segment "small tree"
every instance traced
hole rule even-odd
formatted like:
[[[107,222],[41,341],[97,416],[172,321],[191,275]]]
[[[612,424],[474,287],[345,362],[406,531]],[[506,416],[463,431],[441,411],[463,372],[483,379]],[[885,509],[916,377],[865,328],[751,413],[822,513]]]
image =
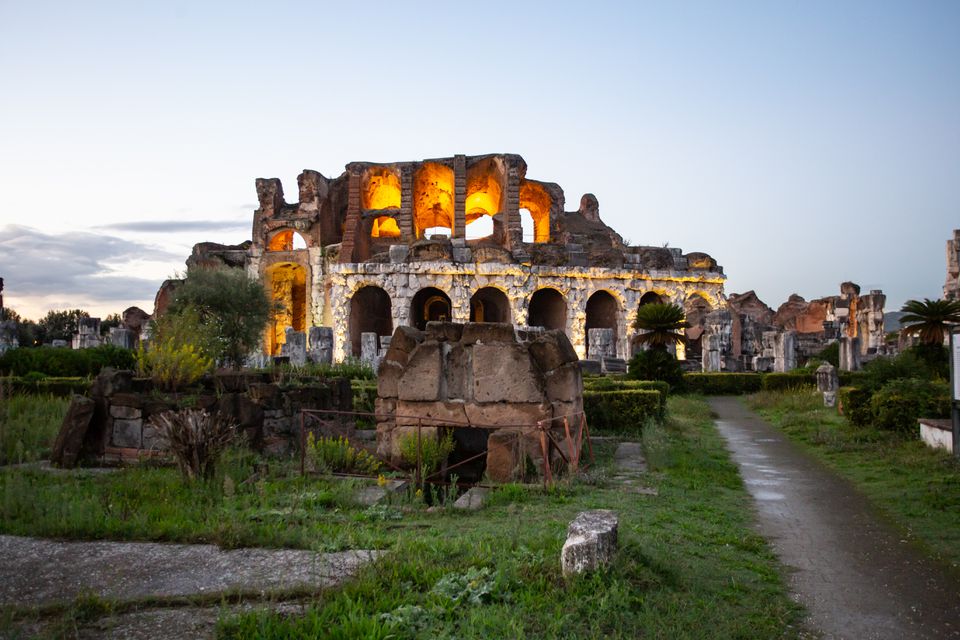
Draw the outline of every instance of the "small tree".
[[[271,303],[262,285],[249,277],[241,269],[221,268],[193,268],[188,271],[186,281],[176,290],[174,300],[168,313],[181,313],[188,308],[194,309],[199,315],[202,324],[209,332],[207,342],[214,358],[239,369],[246,356],[258,345],[271,313]]]
[[[45,317],[38,322],[38,326],[42,341],[63,340],[70,341],[74,334],[78,332],[78,318],[89,318],[90,314],[86,311],[78,309],[71,310],[50,310]]]
[[[685,320],[685,314],[683,308],[678,305],[670,303],[651,303],[640,306],[637,311],[633,325],[635,329],[645,331],[636,337],[638,344],[649,345],[650,349],[666,352],[668,344],[681,344],[684,340],[684,335],[678,332],[690,326]]]
[[[902,331],[908,335],[918,335],[921,342],[925,344],[942,345],[951,325],[960,324],[960,301],[954,300],[934,300],[926,299],[922,302],[915,300],[908,300],[900,310],[907,313],[899,319],[902,326]]]

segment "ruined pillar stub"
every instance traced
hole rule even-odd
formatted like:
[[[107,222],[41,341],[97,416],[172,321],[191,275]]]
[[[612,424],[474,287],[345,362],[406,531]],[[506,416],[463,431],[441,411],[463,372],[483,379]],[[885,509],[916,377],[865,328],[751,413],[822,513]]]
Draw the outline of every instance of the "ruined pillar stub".
[[[605,357],[611,358],[616,356],[616,347],[613,328],[592,328],[588,330],[588,359],[600,361]]]
[[[775,340],[774,369],[777,372],[787,372],[796,368],[796,332],[791,330],[778,333]]]
[[[719,334],[707,334],[703,336],[702,345],[702,368],[703,372],[717,372],[721,371],[721,342]]]
[[[333,345],[334,337],[332,328],[325,326],[315,326],[310,328],[309,333],[309,358],[311,362],[322,364],[331,364],[333,359]]]
[[[465,228],[466,224],[465,215],[466,185],[467,180],[466,173],[466,161],[464,155],[456,155],[454,158],[454,226],[452,234],[452,238],[465,238]]]
[[[400,211],[397,218],[401,234],[401,242],[407,244],[414,238],[413,221],[413,168],[409,166],[402,166],[400,172],[401,194],[401,202]]]
[[[379,341],[377,333],[373,332],[362,332],[360,341],[361,349],[360,359],[363,363],[369,365],[374,368],[377,368],[379,351]]]
[[[307,335],[303,332],[298,332],[289,327],[285,330],[285,342],[281,348],[281,355],[289,358],[290,365],[299,367],[306,364],[307,354],[306,346],[307,344]]]
[[[123,327],[112,327],[109,331],[109,343],[114,346],[127,349],[132,349],[135,347],[136,337],[133,331],[130,330]]]
[[[861,369],[860,338],[856,337],[843,336],[840,340],[840,370],[847,371],[857,371]]]

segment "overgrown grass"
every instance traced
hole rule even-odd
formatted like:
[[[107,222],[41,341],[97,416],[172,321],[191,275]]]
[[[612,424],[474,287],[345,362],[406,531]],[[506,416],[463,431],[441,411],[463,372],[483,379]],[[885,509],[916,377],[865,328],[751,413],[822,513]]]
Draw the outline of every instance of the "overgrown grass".
[[[25,395],[17,394],[9,395],[5,389],[0,389],[0,464],[6,464],[35,461],[48,455],[70,401],[69,400],[51,395]]]
[[[855,427],[833,409],[823,407],[820,394],[808,392],[763,392],[747,397],[747,403],[792,439],[804,445],[810,452],[858,486],[881,512],[904,531],[905,535],[931,554],[956,569],[960,569],[960,463],[946,452],[929,448],[912,433],[907,435],[866,427]]]
[[[261,611],[223,618],[217,630],[221,638],[413,638],[638,638],[764,638],[795,637],[798,609],[787,596],[777,562],[762,538],[751,531],[749,499],[700,398],[672,398],[666,425],[649,424],[642,436],[651,470],[646,479],[659,496],[633,494],[608,479],[614,442],[597,446],[600,464],[587,478],[548,489],[510,484],[495,490],[483,511],[467,513],[446,509],[429,513],[411,497],[365,510],[352,503],[355,484],[320,478],[301,478],[281,467],[248,484],[256,461],[251,454],[231,451],[213,483],[184,484],[173,469],[129,469],[106,475],[51,475],[22,469],[1,471],[2,532],[75,538],[211,541],[226,546],[296,547],[323,550],[376,547],[390,552],[342,589],[324,594],[303,616],[289,617]],[[569,581],[562,578],[558,559],[568,524],[580,510],[612,508],[620,515],[620,551],[610,569]]]

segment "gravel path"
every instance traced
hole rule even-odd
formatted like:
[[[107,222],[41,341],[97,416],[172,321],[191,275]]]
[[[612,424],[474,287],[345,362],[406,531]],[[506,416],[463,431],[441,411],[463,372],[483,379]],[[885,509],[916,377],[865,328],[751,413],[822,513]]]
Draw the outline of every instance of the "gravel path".
[[[756,504],[759,530],[770,542],[783,563],[793,569],[789,582],[797,597],[810,611],[810,624],[826,638],[863,639],[960,638],[960,582],[917,551],[877,517],[862,495],[853,487],[789,441],[783,435],[745,407],[738,398],[714,398],[709,401],[718,426]]]

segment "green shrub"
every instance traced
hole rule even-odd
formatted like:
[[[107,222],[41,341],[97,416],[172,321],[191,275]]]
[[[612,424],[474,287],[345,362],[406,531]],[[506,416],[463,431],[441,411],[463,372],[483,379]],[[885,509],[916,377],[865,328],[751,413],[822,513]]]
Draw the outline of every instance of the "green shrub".
[[[591,391],[643,390],[654,390],[660,393],[660,414],[664,415],[666,411],[666,406],[670,389],[670,385],[664,381],[644,380],[639,380],[611,377],[593,378],[584,381],[584,391]]]
[[[425,431],[420,439],[420,456],[422,473],[426,476],[435,472],[453,451],[455,446],[452,430],[447,430],[444,434],[433,437],[429,435],[430,431]],[[411,466],[416,466],[418,457],[417,450],[418,435],[415,431],[401,436],[399,440],[399,451],[404,462]]]
[[[917,352],[908,350],[895,357],[878,357],[865,365],[861,379],[862,387],[876,391],[892,380],[913,378],[931,380],[937,376],[928,364]]]
[[[631,379],[661,381],[668,383],[672,389],[680,389],[684,378],[681,366],[674,356],[665,351],[651,349],[644,351],[640,351],[629,361],[627,377]]]
[[[950,397],[948,384],[918,379],[899,379],[889,382],[871,396],[870,403],[873,425],[880,429],[905,432],[915,432],[917,428],[917,419],[922,417],[937,418],[945,418],[950,416]]]
[[[583,393],[584,409],[589,426],[594,432],[613,431],[639,433],[648,419],[663,419],[662,393],[654,389],[624,389],[611,391],[590,391]]]
[[[827,346],[814,356],[817,360],[829,362],[831,364],[835,367],[839,367],[839,342],[833,342]]]
[[[841,387],[855,387],[864,388],[867,381],[866,374],[862,371],[847,371],[837,370],[839,381]]]
[[[134,351],[110,345],[103,346],[86,349],[54,348],[49,347],[12,349],[0,356],[0,374],[16,376],[23,376],[34,373],[57,377],[92,377],[97,375],[103,367],[109,366],[118,369],[133,369],[135,364]]]
[[[839,410],[848,420],[852,424],[856,426],[865,426],[871,423],[873,415],[871,404],[872,391],[865,389],[854,387],[841,387],[838,393],[838,398]]]
[[[327,437],[315,438],[312,432],[307,437],[307,453],[318,471],[329,473],[354,473],[368,475],[376,474],[381,469],[381,463],[372,455],[363,449],[353,447],[344,436],[337,438]]]
[[[741,395],[756,392],[762,390],[762,374],[752,373],[687,373],[683,375],[685,391],[707,395]]]
[[[767,391],[779,391],[796,390],[815,387],[816,381],[815,375],[810,373],[790,372],[784,373],[768,373],[762,375],[761,385],[761,389]]]
[[[212,370],[214,361],[193,345],[185,344],[177,344],[172,339],[152,344],[148,350],[138,352],[138,361],[142,372],[150,376],[159,388],[173,392],[196,383],[205,374]]]
[[[0,379],[0,384],[6,384],[12,393],[28,395],[44,395],[48,394],[59,397],[67,397],[75,394],[86,395],[90,389],[91,381],[85,378],[71,377],[64,378],[58,377],[44,377],[40,379],[14,378]]]

